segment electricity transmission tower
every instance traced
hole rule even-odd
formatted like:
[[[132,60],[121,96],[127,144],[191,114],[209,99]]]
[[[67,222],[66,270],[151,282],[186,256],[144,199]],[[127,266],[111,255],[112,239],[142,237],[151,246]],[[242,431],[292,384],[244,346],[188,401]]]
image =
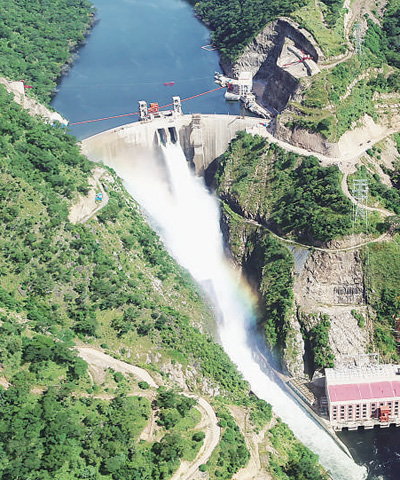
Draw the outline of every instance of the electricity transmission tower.
[[[359,217],[365,225],[366,230],[367,228],[368,212],[366,208],[365,208],[368,204],[368,193],[369,195],[368,179],[365,178],[361,179],[353,179],[352,195],[356,199],[357,203],[353,205],[353,219],[354,223]]]
[[[354,26],[354,30],[355,48],[355,53],[360,57],[362,53],[362,42],[361,31],[361,27],[360,23],[356,22]]]
[[[369,179],[365,178],[360,179],[353,179],[352,194],[356,201],[356,204],[353,204],[353,235],[354,235],[356,228],[357,221],[360,219],[361,227],[363,226],[365,228],[361,228],[359,234],[359,243],[362,244],[362,233],[364,233],[367,239],[368,233],[368,211],[366,207],[368,206],[368,197],[369,193],[368,180]],[[365,250],[365,261],[366,265],[369,265],[369,248],[367,243]],[[356,236],[353,238],[356,239]]]

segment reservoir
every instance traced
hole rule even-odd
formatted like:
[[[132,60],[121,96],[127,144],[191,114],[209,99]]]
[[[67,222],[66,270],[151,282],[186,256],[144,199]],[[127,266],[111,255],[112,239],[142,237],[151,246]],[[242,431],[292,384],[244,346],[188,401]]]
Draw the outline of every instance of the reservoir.
[[[215,70],[219,70],[218,53],[200,48],[209,44],[209,31],[193,16],[192,5],[182,0],[94,0],[100,21],[93,29],[70,72],[60,83],[58,92],[51,105],[72,123],[136,112],[138,101],[156,102],[162,105],[170,103],[172,96],[178,95],[183,99],[217,88],[213,78]],[[358,462],[364,464],[370,471],[369,479],[398,480],[400,468],[400,431],[392,428],[365,432],[344,432],[340,435]],[[219,113],[236,115],[242,112],[240,103],[227,103],[223,96],[223,89],[182,103],[184,113]],[[127,116],[103,121],[71,126],[71,132],[81,139],[102,131],[136,120],[137,116]],[[173,85],[163,85],[174,81]]]
[[[184,99],[219,87],[214,82],[214,71],[220,71],[217,52],[200,48],[210,43],[209,32],[194,16],[191,5],[183,0],[116,0],[111,2],[104,0],[96,0],[97,16],[100,20],[87,39],[87,44],[81,49],[70,74],[63,78],[59,86],[59,91],[52,103],[53,107],[60,112],[71,122],[108,117],[137,111],[139,99],[164,105],[171,103],[172,96],[177,95]],[[241,102],[225,102],[223,89],[182,103],[184,113],[225,113],[238,114],[241,110]],[[72,133],[81,139],[107,129],[137,120],[137,115],[71,127]]]

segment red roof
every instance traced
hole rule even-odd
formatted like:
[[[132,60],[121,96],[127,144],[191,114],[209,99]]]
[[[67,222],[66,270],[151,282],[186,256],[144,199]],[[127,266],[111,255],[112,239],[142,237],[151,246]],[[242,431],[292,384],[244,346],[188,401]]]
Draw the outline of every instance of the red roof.
[[[400,398],[400,381],[383,381],[379,382],[346,384],[340,385],[330,385],[328,388],[329,397],[331,402],[338,402],[357,401],[386,398]]]

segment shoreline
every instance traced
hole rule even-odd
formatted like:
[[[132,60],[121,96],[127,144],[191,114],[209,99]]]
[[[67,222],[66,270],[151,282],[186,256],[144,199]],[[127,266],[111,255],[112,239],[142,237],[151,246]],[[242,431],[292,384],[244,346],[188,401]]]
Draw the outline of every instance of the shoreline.
[[[56,96],[59,90],[58,89],[64,77],[68,75],[75,62],[79,57],[79,50],[84,47],[87,43],[88,39],[92,33],[93,28],[102,20],[96,16],[97,10],[94,9],[92,12],[91,22],[83,34],[83,39],[71,47],[69,53],[70,55],[64,64],[61,66],[59,75],[56,77],[55,81],[56,85],[50,95],[50,103]]]

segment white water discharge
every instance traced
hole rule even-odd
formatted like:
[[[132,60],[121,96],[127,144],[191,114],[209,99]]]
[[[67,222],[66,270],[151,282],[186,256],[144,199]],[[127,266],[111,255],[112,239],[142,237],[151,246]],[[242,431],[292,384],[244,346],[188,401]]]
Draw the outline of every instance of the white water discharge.
[[[247,380],[256,394],[270,403],[277,414],[287,423],[298,438],[320,457],[321,464],[330,471],[334,480],[358,480],[366,477],[365,469],[357,465],[345,454],[328,434],[319,426],[285,393],[268,376],[264,374],[252,356],[251,351],[247,344],[247,329],[255,322],[250,298],[240,286],[237,277],[224,255],[222,237],[219,225],[219,211],[217,202],[204,186],[202,180],[193,176],[190,172],[183,152],[179,146],[169,144],[164,150],[167,172],[158,166],[154,158],[141,161],[127,162],[118,160],[111,165],[124,181],[128,190],[147,212],[169,251],[181,265],[188,269],[198,282],[208,281],[213,285],[213,299],[223,317],[219,326],[219,332],[223,347]]]

